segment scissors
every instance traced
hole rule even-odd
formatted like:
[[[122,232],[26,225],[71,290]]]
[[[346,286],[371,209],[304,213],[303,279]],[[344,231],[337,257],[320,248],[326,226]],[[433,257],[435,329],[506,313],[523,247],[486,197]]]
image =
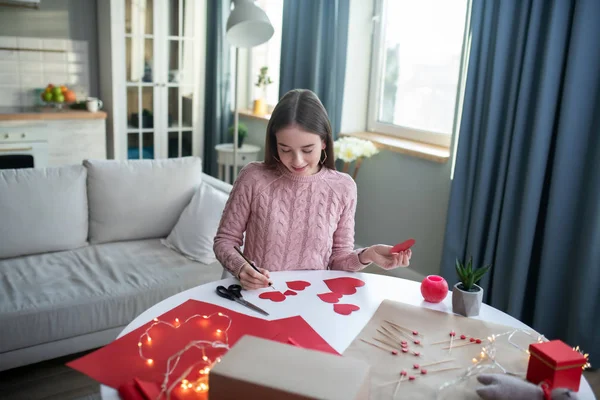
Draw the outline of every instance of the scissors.
[[[218,286],[216,289],[217,293],[220,297],[234,301],[253,310],[266,316],[270,315],[265,311],[249,302],[243,299],[241,292],[242,288],[240,284],[233,284],[226,288],[223,286]]]

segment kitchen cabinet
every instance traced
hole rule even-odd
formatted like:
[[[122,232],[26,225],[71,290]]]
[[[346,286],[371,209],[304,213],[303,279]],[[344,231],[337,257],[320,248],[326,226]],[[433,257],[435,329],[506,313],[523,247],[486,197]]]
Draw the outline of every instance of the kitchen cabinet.
[[[10,113],[0,113],[0,156],[32,156],[35,168],[51,167],[76,164],[81,164],[84,159],[107,159],[106,134],[106,113],[102,112],[92,113],[85,111],[55,111],[51,110],[47,112],[32,108],[32,110],[16,110]]]
[[[152,159],[202,155],[203,99],[204,64],[200,62],[204,53],[206,8],[204,1],[188,0],[104,0],[98,2],[98,18],[100,61],[100,97],[109,116],[107,121],[108,157],[116,159]]]

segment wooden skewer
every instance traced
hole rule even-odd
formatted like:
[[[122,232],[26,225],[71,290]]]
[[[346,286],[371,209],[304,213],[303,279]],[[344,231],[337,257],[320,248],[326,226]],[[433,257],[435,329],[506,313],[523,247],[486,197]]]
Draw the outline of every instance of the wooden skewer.
[[[380,339],[376,338],[373,339],[388,346],[393,348],[394,349],[398,350],[397,347],[396,347],[392,344],[390,344],[390,343]]]
[[[391,340],[393,341],[391,342],[396,342],[400,343],[401,342],[394,337],[389,334],[386,333],[378,329],[377,328],[377,332],[378,332],[382,335]]]
[[[451,370],[463,369],[463,367],[448,367],[450,368],[446,368],[438,370],[428,371],[427,374],[439,372],[443,372]]]
[[[397,393],[401,383],[402,383],[404,377],[402,374],[395,389],[393,397],[394,398],[396,397]]]
[[[477,344],[476,342],[466,342],[468,343],[463,343],[455,346],[449,345],[451,346],[444,347],[441,349],[449,349],[463,347],[470,345]]]
[[[385,351],[387,352],[391,352],[392,354],[397,355],[398,353],[399,352],[395,349],[390,350],[379,345],[375,343],[373,343],[363,339],[359,339],[362,341],[375,347]]]
[[[434,362],[429,363],[421,365],[421,367],[427,367],[440,364],[450,362],[455,360],[453,359],[448,359],[446,360],[445,360]]]
[[[382,329],[386,331],[390,336],[394,338],[394,340],[399,341],[397,342],[401,342],[401,338],[396,337],[391,331],[386,328],[387,327],[382,326]]]
[[[400,330],[402,330],[411,334],[413,334],[413,332],[417,332],[416,334],[412,335],[413,336],[418,336],[422,338],[425,336],[421,334],[420,334],[415,330],[411,330],[407,328],[401,326],[397,324],[387,320],[384,320],[384,321]]]
[[[390,324],[396,331],[404,337],[411,340],[411,341],[414,340],[414,336],[412,336],[401,330],[397,327],[391,324]]]

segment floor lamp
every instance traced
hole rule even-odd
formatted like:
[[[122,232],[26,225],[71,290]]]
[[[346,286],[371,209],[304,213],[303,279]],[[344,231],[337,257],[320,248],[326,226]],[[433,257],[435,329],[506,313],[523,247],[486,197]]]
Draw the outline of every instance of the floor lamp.
[[[238,94],[239,87],[238,83],[239,51],[240,48],[251,48],[267,42],[273,35],[274,29],[266,13],[251,0],[233,0],[234,7],[228,18],[226,28],[226,35],[228,42],[236,48],[235,73],[234,119],[233,156],[233,182],[237,177],[237,164],[238,138],[239,121],[238,104]]]

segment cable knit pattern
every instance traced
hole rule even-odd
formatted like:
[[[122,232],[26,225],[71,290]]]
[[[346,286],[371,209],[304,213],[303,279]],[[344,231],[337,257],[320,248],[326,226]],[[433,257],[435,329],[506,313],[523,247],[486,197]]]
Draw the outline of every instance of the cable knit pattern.
[[[357,189],[354,180],[347,174],[324,168],[312,176],[296,176],[282,166],[271,168],[260,162],[253,162],[244,167],[236,180],[224,210],[214,243],[215,255],[222,265],[237,277],[244,262],[243,258],[234,250],[234,246],[242,246],[245,232],[244,254],[260,267],[271,271],[332,269],[357,271],[367,267],[359,261],[358,254],[362,249],[354,250],[354,235]]]

